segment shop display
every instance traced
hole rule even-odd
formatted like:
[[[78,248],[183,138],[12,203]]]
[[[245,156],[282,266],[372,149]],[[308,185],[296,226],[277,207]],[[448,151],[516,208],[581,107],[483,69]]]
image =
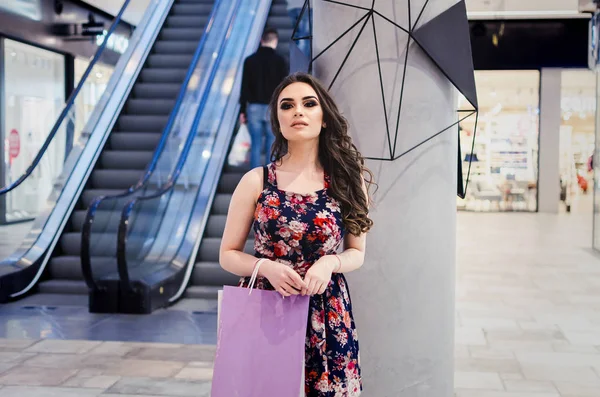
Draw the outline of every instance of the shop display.
[[[65,59],[63,55],[12,40],[4,39],[4,64],[0,65],[4,70],[4,81],[0,82],[4,89],[4,126],[5,152],[3,168],[4,184],[10,184],[22,175],[30,164],[44,142],[56,120],[65,102]],[[44,205],[52,188],[53,182],[62,170],[65,156],[66,137],[63,127],[58,133],[41,161],[41,166],[36,168],[32,175],[17,189],[7,194],[5,219],[9,222],[31,219],[35,217]],[[14,149],[18,139],[19,150]],[[8,153],[11,149],[12,141],[12,153]]]
[[[480,101],[480,113],[471,165],[470,180],[466,198],[457,200],[458,209],[472,211],[535,211],[537,206],[538,110],[537,112],[539,72],[521,72],[517,71],[497,72],[485,72],[477,71],[476,76]],[[466,119],[460,125],[462,152],[469,154],[473,141],[474,120]],[[523,88],[523,85],[517,84],[512,87],[507,82],[523,80],[527,81],[530,87]],[[469,157],[465,156],[463,167],[464,178],[468,169]],[[517,73],[518,78],[512,78]]]

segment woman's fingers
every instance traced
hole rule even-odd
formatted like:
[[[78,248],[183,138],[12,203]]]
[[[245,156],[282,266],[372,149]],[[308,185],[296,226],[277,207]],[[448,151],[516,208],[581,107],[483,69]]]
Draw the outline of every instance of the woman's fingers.
[[[277,292],[278,292],[284,297],[288,297],[291,295],[282,287],[281,287],[277,289],[276,288]]]
[[[320,283],[318,279],[311,279],[311,280],[310,284],[308,288],[309,292],[310,295],[314,295],[318,292],[319,284]]]
[[[289,282],[288,283],[284,283],[282,286],[286,291],[287,292],[292,295],[298,295],[300,292],[300,290],[295,288],[295,286]]]
[[[323,284],[322,282],[319,288],[318,293],[318,294],[322,294],[326,291],[328,284],[327,282],[323,282]]]
[[[305,283],[297,272],[292,269],[289,269],[288,274],[287,273],[289,282],[288,283],[293,286],[297,289],[300,290],[304,287],[305,287]]]

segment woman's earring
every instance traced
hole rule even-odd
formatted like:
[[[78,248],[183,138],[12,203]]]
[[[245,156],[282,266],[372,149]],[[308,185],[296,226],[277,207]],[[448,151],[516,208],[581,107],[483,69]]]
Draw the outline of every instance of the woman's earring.
[[[327,127],[326,123],[323,123],[322,128],[327,128]]]

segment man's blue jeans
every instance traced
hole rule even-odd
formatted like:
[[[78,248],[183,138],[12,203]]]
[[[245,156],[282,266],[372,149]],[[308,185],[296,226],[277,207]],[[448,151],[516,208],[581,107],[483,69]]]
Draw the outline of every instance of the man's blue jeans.
[[[306,37],[310,36],[310,28],[308,14],[308,9],[304,15],[300,23],[296,32],[295,37]],[[298,46],[303,53],[310,59],[311,56],[310,51],[310,40],[306,39],[307,40],[297,40],[295,41]],[[296,8],[288,10],[288,12],[294,26],[296,25],[297,21],[301,14],[302,8]]]
[[[266,153],[266,162],[267,164],[270,160],[271,149],[275,139],[271,127],[269,116],[269,109],[267,104],[248,104],[246,110],[247,125],[251,139],[250,160],[251,167],[254,168],[264,165],[261,159],[262,152]]]

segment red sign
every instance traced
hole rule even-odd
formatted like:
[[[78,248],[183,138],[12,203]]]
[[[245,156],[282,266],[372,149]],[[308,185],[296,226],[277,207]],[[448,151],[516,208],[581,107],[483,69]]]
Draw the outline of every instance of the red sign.
[[[17,158],[20,153],[20,137],[19,133],[16,129],[12,129],[10,132],[8,140],[9,146],[9,155],[11,160]]]

